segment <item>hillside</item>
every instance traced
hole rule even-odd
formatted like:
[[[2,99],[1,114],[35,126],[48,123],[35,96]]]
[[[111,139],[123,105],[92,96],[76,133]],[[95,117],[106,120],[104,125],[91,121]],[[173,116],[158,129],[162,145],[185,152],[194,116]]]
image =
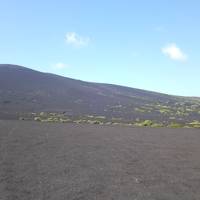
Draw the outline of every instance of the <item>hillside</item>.
[[[108,119],[114,119],[123,121],[142,120],[148,119],[158,121],[172,121],[175,119],[178,121],[188,122],[200,119],[200,98],[190,98],[174,96],[148,91],[126,87],[111,84],[91,83],[64,77],[52,74],[35,71],[21,66],[14,65],[0,64],[0,118],[3,119],[9,118],[13,119],[33,113],[38,113],[42,112],[47,113],[63,113],[67,116],[82,117],[90,115],[95,116],[102,116]]]

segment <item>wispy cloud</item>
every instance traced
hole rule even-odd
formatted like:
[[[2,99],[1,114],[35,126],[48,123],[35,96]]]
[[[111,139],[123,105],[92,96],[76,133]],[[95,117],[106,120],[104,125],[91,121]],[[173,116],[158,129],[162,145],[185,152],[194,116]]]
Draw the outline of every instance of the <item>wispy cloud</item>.
[[[81,36],[78,34],[74,32],[68,32],[65,37],[65,40],[67,44],[77,47],[81,47],[86,46],[89,44],[90,40],[90,38],[88,37]]]
[[[180,61],[185,61],[189,58],[188,57],[175,43],[171,43],[167,45],[161,49],[163,54],[169,57],[170,59]]]
[[[60,62],[56,63],[54,66],[53,64],[54,68],[59,69],[61,70],[69,67],[69,65],[67,64],[61,63],[63,62]]]

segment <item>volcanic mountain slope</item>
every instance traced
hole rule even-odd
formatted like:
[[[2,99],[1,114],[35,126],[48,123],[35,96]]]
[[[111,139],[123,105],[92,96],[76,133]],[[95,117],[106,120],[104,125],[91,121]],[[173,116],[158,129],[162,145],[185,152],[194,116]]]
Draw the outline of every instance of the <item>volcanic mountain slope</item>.
[[[39,72],[25,67],[15,65],[1,64],[0,67],[0,118],[14,118],[19,117],[22,113],[43,112],[65,113],[66,115],[77,116],[93,115],[100,116],[104,116],[107,118],[118,118],[124,120],[134,120],[137,118],[141,119],[166,120],[175,118],[179,120],[194,120],[200,118],[200,102],[199,98],[189,98],[173,96],[159,93],[126,87],[111,84],[91,83],[64,77],[52,74]]]

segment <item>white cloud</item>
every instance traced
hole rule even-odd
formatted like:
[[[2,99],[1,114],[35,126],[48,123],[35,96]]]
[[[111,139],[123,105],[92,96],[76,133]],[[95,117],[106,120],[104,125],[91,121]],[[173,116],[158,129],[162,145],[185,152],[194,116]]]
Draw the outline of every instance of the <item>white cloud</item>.
[[[68,32],[65,37],[66,43],[72,45],[76,47],[80,47],[87,46],[89,44],[90,40],[90,38],[89,37],[85,37],[81,36],[74,32]]]
[[[178,46],[174,43],[170,43],[172,44],[169,44],[161,49],[163,54],[169,57],[170,59],[180,61],[186,61],[188,57],[179,47],[176,47]]]
[[[61,62],[59,62],[55,64],[54,67],[54,68],[59,69],[64,69],[69,67],[70,66]]]

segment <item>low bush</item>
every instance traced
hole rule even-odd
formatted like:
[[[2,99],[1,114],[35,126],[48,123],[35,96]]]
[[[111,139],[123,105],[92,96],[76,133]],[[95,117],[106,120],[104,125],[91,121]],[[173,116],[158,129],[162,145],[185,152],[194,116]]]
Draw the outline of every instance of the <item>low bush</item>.
[[[192,127],[195,128],[200,128],[200,121],[194,120],[196,121],[194,121],[188,124]]]
[[[144,127],[148,126],[152,126],[153,124],[154,123],[150,120],[145,120],[141,122],[137,122],[133,124],[136,126]]]
[[[182,128],[183,126],[183,125],[176,122],[172,122],[167,126],[170,128]]]

